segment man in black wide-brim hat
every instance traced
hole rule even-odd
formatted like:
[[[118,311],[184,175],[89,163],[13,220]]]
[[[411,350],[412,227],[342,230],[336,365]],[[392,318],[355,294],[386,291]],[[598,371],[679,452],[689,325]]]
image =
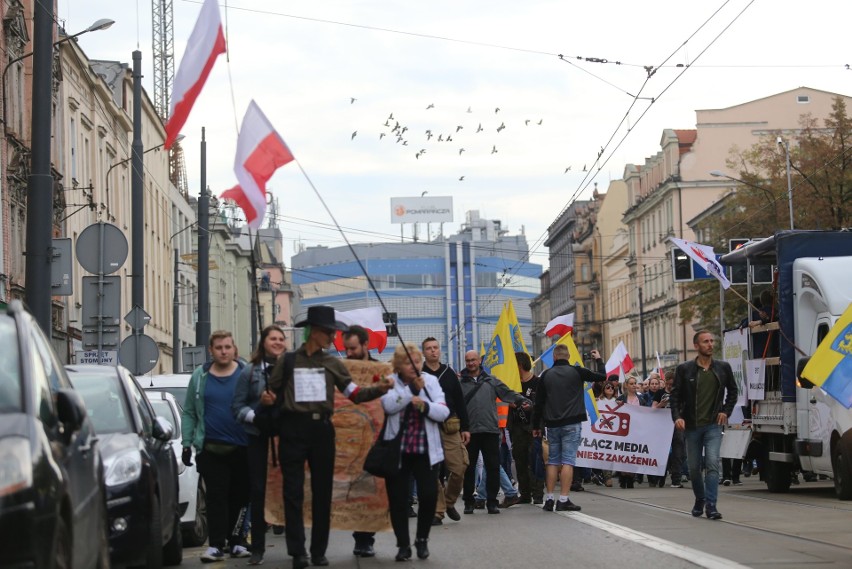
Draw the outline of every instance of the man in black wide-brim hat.
[[[307,460],[311,473],[312,505],[312,524],[310,554],[310,563],[316,566],[329,565],[325,556],[329,535],[333,476],[335,453],[335,433],[331,418],[334,408],[333,400],[335,387],[356,404],[379,398],[394,384],[392,378],[384,378],[374,387],[358,388],[340,359],[326,353],[337,330],[346,331],[348,326],[336,320],[334,309],[328,306],[313,306],[308,309],[307,318],[295,325],[304,328],[305,343],[296,351],[292,370],[287,368],[284,357],[279,358],[269,381],[270,390],[283,396],[275,403],[280,405],[280,460],[284,481],[284,508],[288,554],[293,557],[293,569],[303,569],[309,565],[303,519],[304,483],[304,465]]]

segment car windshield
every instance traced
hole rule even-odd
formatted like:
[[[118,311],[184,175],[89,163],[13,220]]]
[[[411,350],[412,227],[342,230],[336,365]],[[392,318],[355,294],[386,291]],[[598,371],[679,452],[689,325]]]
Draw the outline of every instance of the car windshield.
[[[180,438],[181,434],[176,424],[176,420],[171,406],[168,401],[152,395],[149,399],[154,410],[157,416],[161,417],[170,423],[173,429],[173,439]]]
[[[114,433],[128,433],[133,431],[126,402],[119,381],[118,373],[98,373],[90,374],[76,371],[68,374],[75,389],[83,398],[86,408],[95,428],[96,432],[105,434]]]
[[[6,413],[19,412],[23,410],[22,401],[22,391],[17,332],[14,318],[2,314],[0,318],[0,345],[4,345],[4,349],[0,351],[0,413]]]
[[[160,387],[157,389],[171,394],[175,397],[176,401],[182,410],[184,403],[187,391],[187,387]]]

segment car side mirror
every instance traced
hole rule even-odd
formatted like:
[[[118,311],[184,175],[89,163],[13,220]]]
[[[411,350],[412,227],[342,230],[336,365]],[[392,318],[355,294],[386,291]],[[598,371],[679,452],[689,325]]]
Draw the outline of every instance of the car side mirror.
[[[174,433],[173,427],[168,421],[161,417],[155,417],[152,433],[155,438],[162,441],[167,442],[171,440]]]
[[[797,378],[801,387],[807,389],[812,389],[816,385],[809,380],[801,376],[804,369],[810,360],[810,356],[799,359],[797,364],[796,375]]]
[[[71,389],[59,389],[56,394],[56,402],[58,418],[63,425],[68,434],[78,431],[82,426],[87,416],[87,412],[81,396],[75,391]]]

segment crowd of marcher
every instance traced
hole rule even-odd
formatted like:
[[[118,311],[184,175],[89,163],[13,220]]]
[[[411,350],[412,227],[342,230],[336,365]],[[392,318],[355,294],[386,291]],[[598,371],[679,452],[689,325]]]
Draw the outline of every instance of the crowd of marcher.
[[[329,564],[326,554],[330,529],[335,452],[334,399],[335,389],[356,404],[379,399],[387,420],[380,434],[386,441],[399,440],[398,472],[385,478],[389,515],[397,546],[396,561],[428,557],[431,527],[463,519],[455,505],[460,497],[466,516],[480,509],[494,515],[517,504],[538,504],[546,511],[579,511],[582,507],[571,500],[571,493],[582,491],[584,483],[612,486],[615,479],[625,490],[643,482],[642,475],[575,467],[582,423],[588,420],[584,399],[586,386],[591,384],[598,401],[610,406],[627,405],[670,409],[674,426],[667,470],[672,488],[681,488],[683,479],[690,479],[695,499],[692,515],[721,519],[716,505],[722,466],[719,456],[722,428],[733,410],[737,392],[729,364],[713,359],[713,334],[703,330],[694,336],[698,357],[666,372],[662,379],[656,371],[644,380],[632,374],[623,379],[605,374],[603,359],[596,349],[591,352],[594,370],[570,364],[568,347],[555,345],[553,366],[538,376],[533,371],[533,360],[524,352],[515,353],[521,388],[518,393],[483,368],[479,351],[466,351],[460,374],[441,361],[441,345],[435,337],[396,346],[391,361],[393,373],[366,387],[356,385],[339,357],[328,352],[337,331],[342,331],[347,359],[370,360],[367,331],[359,326],[348,327],[336,320],[332,307],[315,306],[297,326],[304,329],[304,343],[295,351],[287,352],[284,331],[273,324],[262,331],[257,348],[246,363],[239,358],[230,332],[214,331],[209,342],[212,361],[194,370],[187,392],[182,431],[183,461],[191,466],[191,447],[195,447],[197,467],[206,485],[209,546],[200,559],[207,564],[230,557],[247,557],[251,566],[264,563],[267,528],[264,511],[269,456],[283,473],[283,506],[287,552],[295,569]],[[353,535],[355,557],[374,557],[375,533],[356,530]],[[309,549],[306,545],[303,510],[306,463],[310,471],[312,525]],[[739,481],[740,464],[726,464],[724,480]],[[666,486],[666,474],[646,477],[650,486]],[[416,517],[413,542],[409,530],[409,517]],[[250,543],[243,528],[250,525]]]

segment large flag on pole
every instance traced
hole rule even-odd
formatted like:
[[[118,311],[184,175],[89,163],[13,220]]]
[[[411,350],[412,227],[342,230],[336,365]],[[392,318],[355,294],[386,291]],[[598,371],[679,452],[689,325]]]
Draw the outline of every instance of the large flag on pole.
[[[723,268],[716,258],[713,247],[675,238],[670,238],[673,244],[682,250],[693,260],[697,263],[709,274],[710,274],[720,281],[724,289],[728,289],[731,284],[727,277]]]
[[[520,325],[511,300],[509,300],[507,309],[510,329],[512,333],[513,352],[521,352],[528,353],[525,343],[523,339]]]
[[[514,355],[514,339],[511,327],[508,303],[503,308],[499,317],[492,340],[487,346],[485,354],[482,359],[482,367],[488,373],[499,379],[514,391],[520,392],[521,388],[520,377],[516,359]]]
[[[623,379],[623,375],[633,369],[634,365],[626,348],[623,342],[620,342],[606,363],[605,368],[608,375],[617,371],[619,372],[619,376]]]
[[[566,334],[573,333],[574,313],[558,316],[550,321],[545,328],[545,334],[549,337],[562,337]]]
[[[342,312],[335,310],[335,318],[348,326],[358,325],[364,328],[368,333],[369,340],[367,348],[371,350],[376,348],[380,353],[385,349],[387,342],[387,328],[383,318],[381,307],[369,307],[365,308]],[[344,351],[342,332],[338,331],[334,341],[335,348],[340,352]]]
[[[802,376],[817,385],[847,408],[852,408],[852,305],[851,303],[820,344],[803,371]]]
[[[266,184],[277,169],[293,160],[293,156],[286,144],[254,101],[251,101],[243,121],[238,139],[234,171],[239,184],[221,194],[222,198],[235,201],[244,212],[248,226],[256,230],[262,223],[267,206]]]
[[[185,53],[175,76],[170,101],[169,119],[165,126],[166,135],[165,148],[169,149],[183,127],[198,96],[203,87],[218,56],[227,50],[217,0],[204,0],[198,19],[188,40]]]

